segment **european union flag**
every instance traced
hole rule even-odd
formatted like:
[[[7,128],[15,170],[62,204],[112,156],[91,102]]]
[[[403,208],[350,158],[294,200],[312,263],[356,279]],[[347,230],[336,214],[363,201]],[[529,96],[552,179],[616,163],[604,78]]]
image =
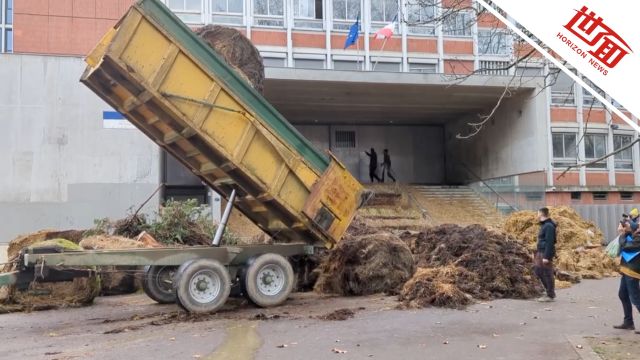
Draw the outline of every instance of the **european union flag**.
[[[344,48],[345,49],[354,44],[357,42],[359,34],[359,16],[356,21],[353,25],[351,25],[348,35],[345,41]]]

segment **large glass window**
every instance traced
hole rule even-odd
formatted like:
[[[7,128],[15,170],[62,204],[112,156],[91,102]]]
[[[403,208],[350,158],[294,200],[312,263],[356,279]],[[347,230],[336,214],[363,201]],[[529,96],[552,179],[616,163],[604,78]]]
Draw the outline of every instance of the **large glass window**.
[[[548,78],[551,83],[552,105],[567,106],[574,106],[575,104],[574,81],[567,75],[562,71],[556,69],[552,71],[556,74],[551,74]]]
[[[631,147],[616,154],[614,155],[615,169],[633,169],[633,152]],[[614,152],[632,143],[633,139],[632,135],[614,135],[613,138]]]
[[[409,72],[420,73],[436,73],[438,72],[437,63],[433,62],[429,63],[425,62],[418,62],[409,60],[408,67],[409,65]]]
[[[333,29],[338,30],[348,30],[351,25],[355,22],[359,15],[362,20],[361,11],[361,0],[333,0]]]
[[[317,29],[323,29],[323,4],[322,0],[293,0],[294,10],[294,27],[298,28]]]
[[[13,21],[13,0],[0,0],[0,53],[5,52],[13,52],[13,31],[12,27]]]
[[[470,37],[472,34],[472,29],[474,21],[472,13],[464,11],[454,11],[443,14],[443,31],[444,35],[451,36],[459,36]]]
[[[582,88],[583,96],[583,106],[588,108],[593,107],[601,107],[604,105],[594,97],[586,88]],[[586,78],[583,78],[583,81],[592,88],[597,91],[599,90],[591,81]]]
[[[253,5],[254,25],[258,26],[279,27],[284,27],[284,0],[253,0]]]
[[[480,55],[509,55],[511,51],[511,47],[509,43],[510,37],[507,33],[503,31],[489,30],[478,31],[478,51]]]
[[[435,26],[434,21],[437,9],[437,0],[407,0],[406,7],[408,30],[410,34],[427,35],[435,35]]]
[[[167,4],[170,9],[184,22],[190,24],[203,24],[202,14],[203,4],[203,0],[167,0]]]
[[[552,135],[553,157],[553,166],[558,167],[562,167],[574,165],[576,164],[577,153],[576,138],[576,133],[555,133]]]
[[[212,0],[213,12],[212,17],[212,21],[214,24],[243,25],[244,1],[242,0]]]
[[[585,156],[585,161],[589,162],[604,156],[607,152],[606,141],[606,135],[602,134],[588,134],[584,136]],[[607,168],[606,159],[596,163],[588,165],[587,168],[602,169]]]
[[[371,17],[372,23],[385,23],[380,26],[371,25],[376,28],[376,30],[397,18],[398,12],[398,0],[371,0]]]

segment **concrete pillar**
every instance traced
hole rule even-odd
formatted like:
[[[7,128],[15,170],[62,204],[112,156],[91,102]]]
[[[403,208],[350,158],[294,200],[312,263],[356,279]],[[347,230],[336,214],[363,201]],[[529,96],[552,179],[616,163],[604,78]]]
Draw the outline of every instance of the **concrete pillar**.
[[[550,113],[551,97],[551,86],[545,86],[546,106],[544,112],[544,116],[547,128],[547,150],[548,154],[547,159],[547,186],[551,188],[554,184],[553,169],[553,151],[552,136],[551,117]],[[549,67],[548,63],[546,63],[543,70],[546,79],[548,75],[549,71]]]
[[[583,110],[583,97],[582,88],[578,84],[574,82],[573,87],[574,89],[577,113],[577,121],[579,126],[579,130],[577,136],[577,141],[582,137],[584,133]],[[580,167],[579,172],[579,185],[583,187],[587,186],[586,181],[586,167]],[[585,160],[585,153],[584,138],[578,145],[578,158],[581,162]]]

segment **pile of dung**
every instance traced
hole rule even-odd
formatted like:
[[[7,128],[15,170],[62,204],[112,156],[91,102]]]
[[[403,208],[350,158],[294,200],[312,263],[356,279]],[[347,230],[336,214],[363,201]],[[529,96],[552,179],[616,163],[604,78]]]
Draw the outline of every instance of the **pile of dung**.
[[[5,297],[0,304],[0,312],[27,311],[79,306],[91,304],[100,291],[100,280],[97,276],[86,278],[77,278],[71,281],[52,283],[41,283],[35,282],[31,284],[27,290],[21,291],[12,286],[7,288]],[[75,243],[65,239],[51,239],[38,242],[28,245],[30,247],[59,247],[65,250],[82,251],[81,247]],[[16,270],[17,265],[13,264],[9,271]],[[25,241],[19,238],[18,241]]]
[[[428,229],[410,242],[410,247],[415,259],[416,265],[419,269],[411,280],[406,283],[400,293],[400,299],[406,307],[421,307],[429,305],[457,308],[468,304],[471,298],[486,300],[500,298],[510,298],[525,299],[539,295],[540,284],[532,272],[532,259],[528,250],[522,243],[502,233],[488,229],[481,225],[471,225],[464,227],[456,225],[446,224]]]
[[[36,232],[27,234],[20,235],[9,242],[7,252],[8,261],[10,262],[16,259],[22,249],[33,245],[39,242],[42,242],[46,240],[57,239],[65,239],[77,244],[82,238],[84,231],[82,230],[65,230],[61,231],[57,230],[41,230]],[[2,271],[10,271],[6,269]]]
[[[466,284],[469,279],[472,282],[477,281],[477,277],[463,268],[450,265],[445,267],[425,268],[418,268],[413,276],[404,286],[399,296],[399,300],[403,302],[403,306],[414,308],[418,308],[430,306],[434,306],[454,308],[460,308],[471,303],[472,299],[470,295],[465,294],[456,283]]]
[[[256,47],[239,31],[233,28],[216,25],[207,25],[196,30],[196,34],[199,36],[212,48],[233,68],[260,93],[263,93],[264,68],[262,58]]]
[[[597,279],[615,274],[617,270],[617,262],[606,256],[604,249],[601,245],[603,238],[603,234],[594,223],[584,219],[572,208],[564,206],[550,208],[550,216],[557,224],[556,256],[555,265],[558,270],[574,273],[580,278]],[[537,237],[540,227],[537,217],[537,211],[520,211],[510,215],[504,225],[504,231],[517,238],[522,239],[532,252],[536,249]]]
[[[116,235],[131,238],[133,238],[137,236],[148,228],[147,220],[145,216],[141,214],[133,214],[121,219],[115,221],[113,225],[114,229],[113,234]]]
[[[384,292],[389,293],[396,293],[409,278],[413,275],[414,267],[413,257],[408,246],[396,236],[389,233],[354,236],[348,236],[327,254],[318,268],[319,276],[313,290],[318,292],[345,295],[365,295]]]

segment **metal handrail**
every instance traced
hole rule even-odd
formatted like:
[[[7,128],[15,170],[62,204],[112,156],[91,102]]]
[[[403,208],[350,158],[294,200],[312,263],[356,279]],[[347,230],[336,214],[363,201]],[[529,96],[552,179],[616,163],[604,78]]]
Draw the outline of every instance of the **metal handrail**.
[[[460,163],[465,170],[475,178],[483,184],[494,193],[497,197],[499,199],[504,203],[508,205],[511,209],[515,211],[519,211],[519,209],[514,206],[500,195],[499,193],[479,176],[475,173],[467,166],[463,163]],[[497,207],[497,201],[496,203],[496,209]]]

